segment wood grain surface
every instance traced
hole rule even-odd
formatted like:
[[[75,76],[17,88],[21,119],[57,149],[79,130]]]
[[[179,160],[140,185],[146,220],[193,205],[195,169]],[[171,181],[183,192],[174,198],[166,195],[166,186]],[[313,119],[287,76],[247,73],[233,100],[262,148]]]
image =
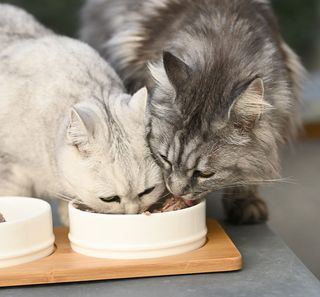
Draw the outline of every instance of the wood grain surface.
[[[55,228],[56,244],[56,249],[54,253],[47,257],[33,262],[12,267],[0,269],[0,287],[7,286],[13,286],[71,282],[143,277],[170,275],[189,274],[211,272],[217,272],[239,270],[242,264],[241,255],[221,226],[214,220],[209,219],[207,222],[208,230],[207,242],[204,246],[197,250],[179,255],[159,258],[136,260],[114,260],[94,258],[78,254],[72,251],[67,236],[68,230],[65,228]]]

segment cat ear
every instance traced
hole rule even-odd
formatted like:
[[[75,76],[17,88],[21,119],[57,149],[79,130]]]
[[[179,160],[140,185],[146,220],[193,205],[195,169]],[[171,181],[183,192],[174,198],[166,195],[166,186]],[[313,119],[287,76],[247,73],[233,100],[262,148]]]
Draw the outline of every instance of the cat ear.
[[[167,51],[163,51],[163,65],[170,82],[177,88],[178,88],[186,83],[190,75],[191,70],[189,66],[187,64],[171,53]]]
[[[133,112],[135,116],[135,117],[144,119],[144,117],[147,105],[148,97],[148,92],[146,87],[142,87],[144,88],[139,89],[131,98],[129,102],[129,106],[130,108]]]
[[[235,100],[231,106],[228,113],[229,120],[232,116],[237,126],[239,126],[245,130],[249,130],[253,128],[255,124],[259,119],[262,114],[267,110],[272,108],[272,105],[264,100],[264,88],[263,79],[258,78],[251,82],[245,91],[237,98]]]
[[[69,118],[69,124],[67,130],[67,137],[70,143],[71,144],[77,147],[80,152],[87,152],[87,147],[90,141],[93,137],[94,131],[94,119],[95,117],[94,112],[85,107],[76,105],[71,108]]]

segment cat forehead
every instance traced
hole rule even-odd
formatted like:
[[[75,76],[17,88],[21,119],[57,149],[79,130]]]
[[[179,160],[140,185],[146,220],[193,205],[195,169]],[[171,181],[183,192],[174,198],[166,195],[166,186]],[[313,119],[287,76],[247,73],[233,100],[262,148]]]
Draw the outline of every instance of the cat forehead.
[[[121,180],[126,180],[128,185],[127,187],[140,187],[140,184],[146,184],[161,180],[158,173],[158,168],[155,164],[145,139],[142,134],[141,137],[137,136],[137,131],[132,131],[135,135],[130,134],[131,132],[126,130],[125,134],[123,133],[117,133],[104,145],[109,147],[104,151],[107,155],[106,162],[109,163],[109,167],[105,166],[105,171],[112,171],[117,178]]]
[[[166,151],[162,154],[167,154],[168,159],[172,161],[173,164],[185,167],[189,169],[193,168],[200,160],[206,156],[201,155],[202,148],[203,146],[203,142],[200,138],[196,136],[192,138],[185,138],[182,131],[178,131],[174,135],[171,141],[167,142],[167,147],[163,147],[160,149]]]
[[[97,186],[101,183],[101,189],[110,193],[116,193],[120,195],[129,195],[138,191],[144,188],[144,185],[154,182],[154,178],[153,167],[148,164],[143,157],[133,153],[128,149],[116,151],[116,149],[108,152],[107,158],[97,157],[100,160],[99,165],[95,166],[90,166],[90,168],[94,170],[99,178],[96,180]],[[105,184],[108,184],[108,189],[105,188]]]
[[[228,108],[221,109],[218,105],[215,112],[208,112],[207,109],[204,113],[202,108],[198,109],[191,106],[184,106],[183,108],[177,107],[173,100],[169,103],[168,100],[160,100],[156,105],[155,103],[151,104],[151,115],[152,119],[150,127],[160,138],[172,138],[178,130],[184,130],[184,133],[187,138],[199,137],[205,140],[216,133],[214,131],[220,130],[227,126],[228,122]]]
[[[138,121],[130,115],[131,110],[127,105],[128,101],[126,97],[115,102],[107,102],[105,110],[104,128],[101,133],[107,134],[98,144],[98,151],[105,155],[102,159],[105,165],[105,169],[103,174],[123,182],[123,188],[127,191],[143,188],[144,184],[157,180],[157,174],[153,174],[155,170],[154,166],[150,160],[150,152],[147,148],[145,130],[145,126],[142,121]]]

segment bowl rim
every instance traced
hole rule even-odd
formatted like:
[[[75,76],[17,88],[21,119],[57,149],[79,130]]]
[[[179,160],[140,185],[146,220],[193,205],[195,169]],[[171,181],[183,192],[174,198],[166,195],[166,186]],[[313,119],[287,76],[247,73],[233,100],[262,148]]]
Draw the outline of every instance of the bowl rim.
[[[146,217],[163,215],[170,216],[184,213],[185,212],[189,212],[196,209],[200,207],[207,202],[203,198],[200,202],[195,205],[188,207],[182,209],[165,212],[154,213],[144,214],[146,213],[130,214],[115,214],[95,213],[87,211],[81,210],[73,206],[73,204],[75,200],[69,202],[68,205],[69,211],[71,209],[77,213],[77,212],[87,216],[104,217],[114,217],[118,218],[123,217],[129,217],[134,218],[143,216]]]
[[[23,218],[12,221],[7,221],[0,223],[0,229],[5,227],[5,226],[9,227],[7,226],[18,224],[25,222],[27,222],[33,219],[38,218],[44,214],[48,211],[51,212],[51,208],[50,204],[42,199],[38,198],[23,196],[0,196],[0,201],[3,199],[14,199],[12,198],[18,199],[37,201],[35,202],[43,205],[43,209],[41,212],[36,215]]]

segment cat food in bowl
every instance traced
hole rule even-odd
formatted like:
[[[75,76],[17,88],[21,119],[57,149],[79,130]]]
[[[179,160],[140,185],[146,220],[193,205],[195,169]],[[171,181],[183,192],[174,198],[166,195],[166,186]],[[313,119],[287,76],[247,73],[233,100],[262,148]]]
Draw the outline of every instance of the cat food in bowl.
[[[6,222],[6,221],[3,215],[0,213],[0,223],[2,223]]]
[[[81,207],[73,203],[69,203],[69,214],[70,226],[69,239],[73,250],[84,255],[101,258],[120,259],[131,259],[163,257],[182,253],[197,249],[205,243],[207,231],[206,224],[206,209],[205,200],[191,207],[180,205],[183,209],[175,210],[178,202],[171,199],[161,208],[156,209],[139,214],[104,214],[96,213],[87,208]],[[167,210],[172,206],[172,211]]]
[[[52,217],[50,205],[46,202],[39,199],[23,197],[0,197],[0,268],[12,266],[28,262],[45,257],[53,252],[54,248],[54,238],[52,224]]]

